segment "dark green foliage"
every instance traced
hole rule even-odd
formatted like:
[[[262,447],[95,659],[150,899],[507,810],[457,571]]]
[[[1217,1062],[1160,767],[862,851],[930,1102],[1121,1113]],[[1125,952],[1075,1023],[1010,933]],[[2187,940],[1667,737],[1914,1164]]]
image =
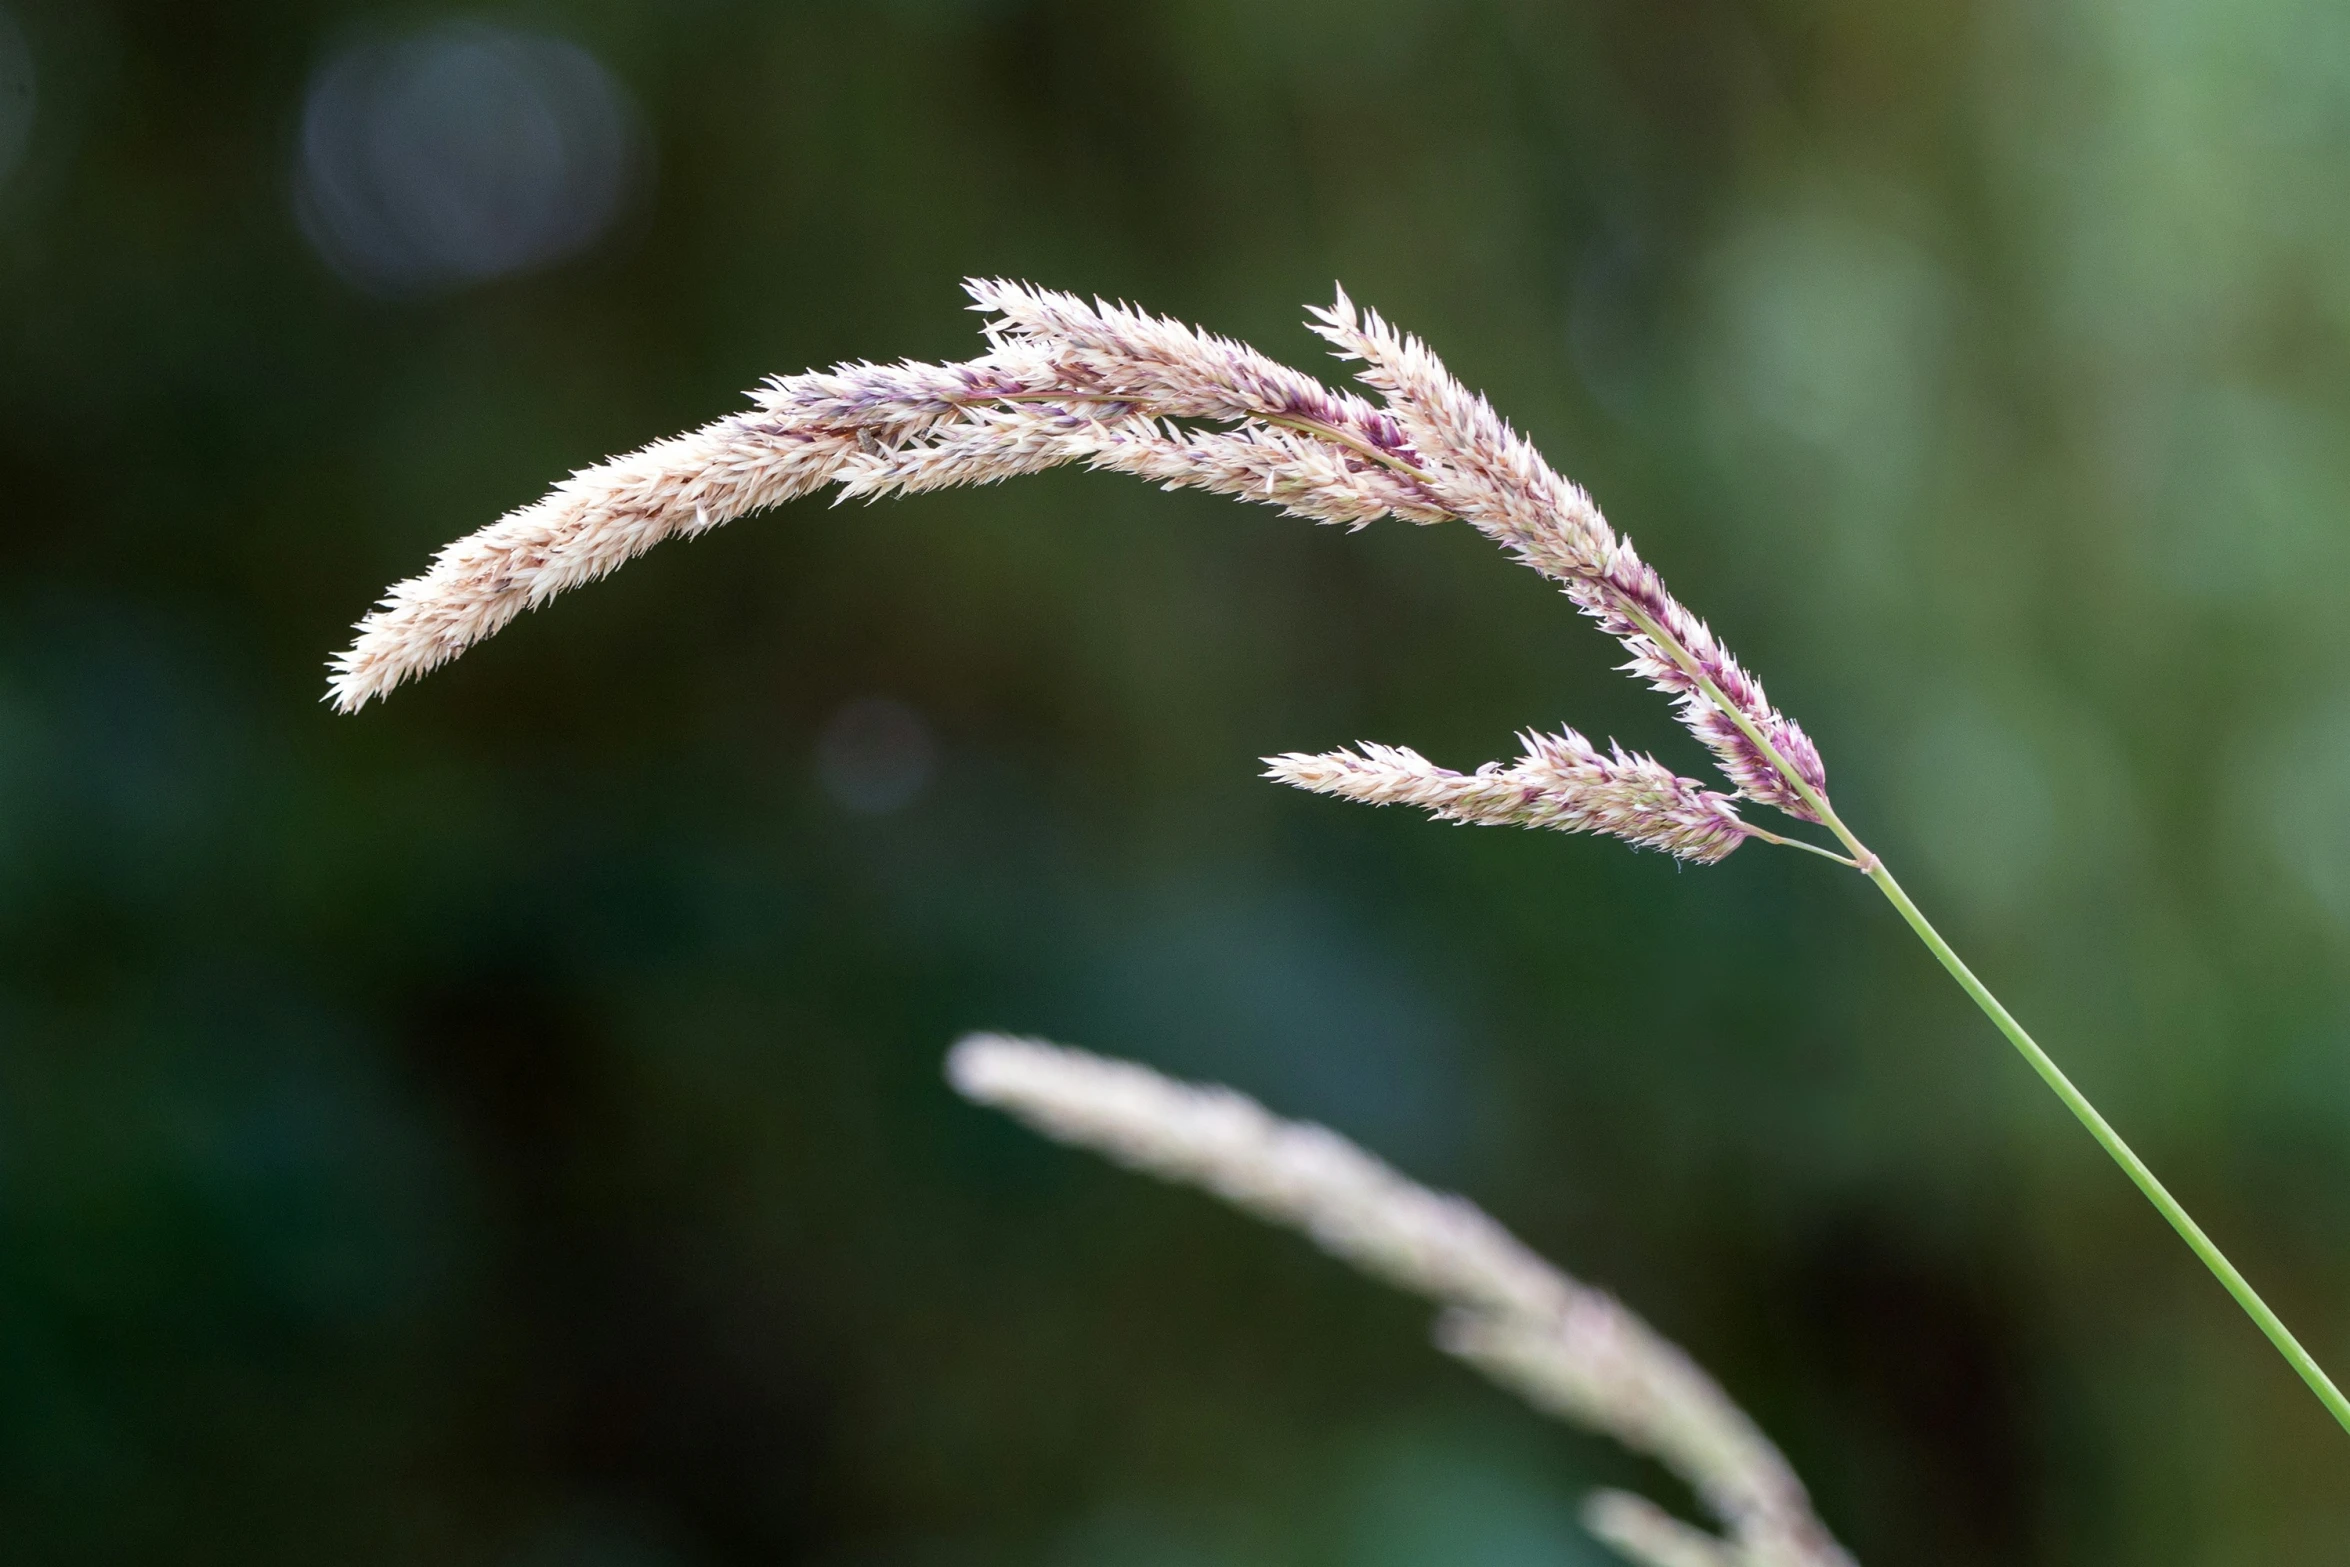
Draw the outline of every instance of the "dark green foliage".
[[[1567,722],[1699,770],[1702,756],[1564,603],[1464,529],[1336,531],[1092,474],[836,511],[810,503],[660,551],[352,720],[324,710],[324,660],[380,587],[573,466],[713,417],[763,372],[970,348],[956,279],[989,272],[1134,299],[1318,365],[1298,311],[1333,279],[1428,337],[1586,485],[1821,743],[1841,808],[2330,1365],[2350,1368],[2350,470],[2338,432],[2350,405],[2350,36],[2331,7],[1355,0],[1355,4],[541,0],[498,15],[596,50],[640,105],[652,175],[601,247],[540,274],[391,303],[349,290],[308,249],[288,195],[306,75],[353,29],[427,25],[432,7],[16,0],[40,84],[31,137],[0,195],[0,1555],[30,1563],[1527,1567],[1596,1562],[1569,1515],[1591,1481],[1662,1482],[1515,1407],[1425,1347],[1421,1312],[1209,1204],[1043,1146],[949,1098],[935,1068],[958,1030],[1004,1026],[1231,1081],[1460,1189],[1690,1346],[1781,1440],[1865,1563],[2333,1563],[2350,1531],[2350,1446],[2208,1279],[1857,878],[1759,847],[1703,873],[1603,842],[1441,828],[1255,782],[1257,756],[1377,738],[1462,766],[1509,753],[1516,726]],[[929,787],[891,815],[844,811],[815,763],[827,720],[874,694],[919,712],[938,746]]]

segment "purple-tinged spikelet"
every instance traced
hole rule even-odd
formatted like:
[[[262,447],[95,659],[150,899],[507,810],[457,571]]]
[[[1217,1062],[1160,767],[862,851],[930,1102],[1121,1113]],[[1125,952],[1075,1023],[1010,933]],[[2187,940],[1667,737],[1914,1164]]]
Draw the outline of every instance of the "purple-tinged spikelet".
[[[898,445],[865,447],[845,460],[836,473],[844,500],[988,483],[1069,463],[1131,474],[1173,489],[1199,489],[1276,506],[1288,514],[1355,528],[1422,503],[1410,482],[1382,466],[1293,430],[1251,422],[1229,430],[1195,430],[1137,413],[1129,403],[1093,403],[976,405]]]
[[[1419,338],[1397,333],[1374,312],[1359,313],[1341,289],[1333,307],[1312,309],[1309,326],[1362,367],[1358,378],[1385,396],[1387,407],[1429,478],[1429,487],[1446,509],[1487,533],[1544,574],[1562,581],[1592,576],[1616,546],[1616,537],[1586,492],[1558,474],[1482,397],[1466,390]]]
[[[1524,754],[1510,766],[1489,762],[1472,774],[1439,767],[1408,748],[1362,743],[1358,749],[1267,758],[1266,776],[1307,790],[1376,805],[1407,805],[1455,823],[1520,826],[1609,835],[1695,863],[1718,863],[1750,835],[1730,798],[1675,774],[1647,756],[1626,753],[1619,745],[1602,755],[1578,732],[1568,728],[1558,735],[1522,734]]]
[[[1051,357],[1070,393],[1145,406],[1162,418],[1305,423],[1327,431],[1375,462],[1384,459],[1408,471],[1417,461],[1399,421],[1354,393],[1336,390],[1243,344],[1126,307],[1000,280],[973,280],[965,284],[977,308],[995,316],[985,330],[998,349],[1041,352]],[[1417,523],[1447,520],[1453,513],[1410,479],[1395,513]]]
[[[1569,598],[1628,647],[1631,670],[1679,700],[1681,719],[1715,754],[1741,794],[1807,820],[1818,817],[1762,750],[1704,688],[1709,680],[1726,703],[1760,732],[1811,788],[1825,792],[1824,772],[1815,747],[1801,729],[1770,706],[1761,686],[1718,643],[1705,623],[1673,599],[1660,579],[1610,527],[1587,493],[1561,476],[1479,396],[1468,391],[1419,338],[1397,332],[1374,312],[1359,312],[1341,289],[1333,306],[1313,309],[1310,325],[1344,356],[1361,362],[1363,382],[1381,392],[1419,457],[1430,491],[1453,512],[1512,550],[1523,562],[1563,585]],[[1683,667],[1639,622],[1643,616],[1682,647],[1692,667]]]
[[[1801,728],[1770,705],[1763,688],[1716,639],[1708,626],[1666,592],[1655,570],[1641,561],[1628,540],[1621,542],[1597,583],[1569,585],[1569,596],[1619,639],[1633,657],[1624,667],[1674,697],[1681,721],[1714,752],[1721,766],[1744,796],[1805,820],[1818,820],[1817,814],[1730,713],[1744,716],[1812,790],[1825,795],[1825,772],[1815,746]],[[1665,632],[1688,655],[1690,668],[1673,658],[1635,618],[1635,612]],[[1709,683],[1728,705],[1727,710],[1705,690]]]
[[[1058,372],[1047,354],[1006,348],[977,359],[944,364],[906,361],[885,365],[861,362],[838,365],[830,371],[771,377],[750,395],[753,403],[782,422],[777,428],[855,431],[885,443],[905,440],[979,402],[1051,393],[1061,386]]]

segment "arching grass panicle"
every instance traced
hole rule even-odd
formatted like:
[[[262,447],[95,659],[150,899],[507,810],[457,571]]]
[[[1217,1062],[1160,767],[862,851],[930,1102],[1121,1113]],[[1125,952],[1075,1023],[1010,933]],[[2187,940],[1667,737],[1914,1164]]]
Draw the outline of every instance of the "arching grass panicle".
[[[770,380],[751,395],[755,409],[574,474],[546,497],[445,548],[424,575],[393,586],[334,665],[329,698],[347,712],[449,659],[561,592],[601,576],[655,545],[836,484],[848,499],[984,484],[1074,463],[1273,505],[1290,514],[1356,528],[1389,516],[1420,523],[1462,518],[1553,579],[1632,650],[1632,670],[1678,698],[1682,715],[1744,796],[1816,820],[1771,758],[1772,745],[1818,788],[1825,783],[1813,746],[1606,522],[1587,494],[1555,472],[1486,402],[1463,387],[1425,345],[1346,300],[1315,312],[1315,329],[1353,360],[1384,406],[1277,362],[1244,344],[1134,309],[1002,280],[972,280],[965,286],[988,321],[989,354],[957,364],[854,364]],[[1632,838],[1698,860],[1719,859],[1739,838],[1663,826]]]
[[[346,713],[443,663],[564,590],[598,578],[652,546],[836,484],[850,498],[988,483],[1073,462],[1129,473],[1166,487],[1208,489],[1354,529],[1381,518],[1464,521],[1552,580],[1631,654],[1625,669],[1673,699],[1678,718],[1711,753],[1738,798],[1826,828],[1843,852],[1747,823],[1724,796],[1620,748],[1603,757],[1576,733],[1530,738],[1520,761],[1459,775],[1398,746],[1273,758],[1270,775],[1320,792],[1373,803],[1408,803],[1455,822],[1509,823],[1605,834],[1702,864],[1721,860],[1749,836],[1819,854],[1869,878],[1939,962],[2193,1250],[2346,1430],[2350,1400],[2106,1120],[1932,926],[1884,864],[1836,814],[1818,748],[1593,504],[1423,343],[1339,295],[1310,322],[1382,401],[1328,386],[1243,344],[1131,308],[1000,280],[969,281],[991,351],[961,364],[858,364],[766,382],[748,411],[574,474],[545,497],[444,548],[422,575],[393,586],[331,665],[328,699]]]

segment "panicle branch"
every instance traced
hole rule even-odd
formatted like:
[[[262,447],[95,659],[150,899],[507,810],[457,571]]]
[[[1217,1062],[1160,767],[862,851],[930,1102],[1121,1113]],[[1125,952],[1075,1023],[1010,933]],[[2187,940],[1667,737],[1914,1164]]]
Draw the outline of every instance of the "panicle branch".
[[[1825,791],[1825,777],[1815,748],[1798,726],[1771,707],[1761,686],[1718,643],[1707,626],[1670,596],[1658,575],[1613,531],[1586,492],[1562,477],[1479,396],[1468,391],[1419,338],[1392,329],[1376,312],[1359,311],[1341,289],[1333,306],[1313,309],[1311,326],[1345,357],[1361,363],[1360,379],[1379,392],[1431,475],[1428,486],[1438,502],[1512,551],[1522,562],[1563,585],[1571,601],[1621,641],[1633,656],[1627,668],[1674,697],[1682,720],[1715,754],[1742,794],[1805,820],[1818,818],[1769,758],[1719,706],[1706,684],[1763,733],[1814,789]]]
[[[1534,569],[1565,583],[1595,576],[1616,546],[1616,536],[1587,494],[1561,476],[1480,397],[1461,385],[1419,338],[1397,333],[1375,312],[1358,312],[1341,288],[1332,307],[1312,307],[1309,326],[1346,357],[1362,364],[1359,379],[1384,395],[1390,413],[1431,475],[1430,487],[1445,508],[1506,546]]]
[[[695,533],[818,490],[867,442],[900,442],[959,412],[973,400],[1020,394],[1049,384],[1050,367],[1037,355],[1012,353],[957,364],[843,365],[829,372],[771,379],[753,397],[759,407],[574,473],[548,495],[445,547],[422,576],[393,585],[377,608],[358,623],[354,645],[331,661],[330,701],[346,713],[447,661],[563,591],[597,579],[665,539]]]
[[[1488,763],[1468,775],[1437,766],[1409,748],[1362,743],[1358,750],[1268,757],[1265,776],[1316,792],[1376,805],[1402,804],[1460,824],[1525,826],[1610,835],[1696,863],[1718,863],[1751,834],[1729,798],[1676,775],[1648,756],[1627,753],[1618,745],[1603,755],[1571,727],[1555,737],[1527,732],[1520,737],[1524,753],[1514,764]]]
[[[1003,1110],[1040,1132],[1157,1176],[1203,1189],[1266,1221],[1291,1229],[1372,1276],[1443,1305],[1437,1343],[1546,1411],[1600,1431],[1663,1463],[1685,1479],[1730,1533],[1722,1540],[1676,1523],[1680,1536],[1634,1525],[1603,1534],[1614,1544],[1636,1546],[1642,1539],[1712,1546],[1721,1567],[1852,1567],[1849,1559],[1815,1519],[1802,1484],[1773,1445],[1701,1368],[1612,1297],[1579,1283],[1537,1256],[1471,1202],[1419,1186],[1326,1127],[1282,1120],[1231,1089],[1177,1082],[1139,1065],[1030,1040],[976,1034],[958,1043],[947,1059],[948,1080],[966,1097]],[[1601,1502],[1593,1516],[1604,1523],[1626,1513],[1623,1503]],[[1659,1567],[1701,1557],[1641,1555]]]
[[[850,456],[837,471],[843,500],[987,483],[1072,462],[1145,478],[1167,489],[1199,489],[1277,506],[1288,514],[1356,528],[1419,503],[1407,480],[1295,431],[1253,422],[1231,430],[1193,430],[1137,412],[1126,402],[1088,403],[1072,399],[1064,404],[977,405],[899,445],[867,447]]]

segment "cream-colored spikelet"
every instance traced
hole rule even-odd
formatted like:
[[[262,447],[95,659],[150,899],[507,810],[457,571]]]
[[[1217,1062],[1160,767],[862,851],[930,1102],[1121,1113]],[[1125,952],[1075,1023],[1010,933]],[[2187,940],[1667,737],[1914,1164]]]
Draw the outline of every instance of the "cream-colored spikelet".
[[[1513,764],[1488,763],[1469,774],[1437,766],[1409,748],[1363,743],[1358,750],[1267,757],[1266,776],[1307,790],[1375,805],[1407,805],[1455,823],[1536,827],[1609,835],[1695,863],[1717,863],[1751,835],[1729,797],[1677,776],[1649,757],[1627,753],[1618,745],[1604,756],[1571,727],[1555,737],[1528,732],[1520,737],[1525,753]]]
[[[821,489],[865,442],[900,443],[984,397],[1017,395],[1047,381],[1050,369],[1038,356],[1012,354],[955,365],[856,365],[771,381],[753,396],[758,407],[575,473],[543,498],[442,549],[426,574],[391,587],[377,609],[359,622],[354,646],[333,660],[330,699],[346,713],[447,661],[563,591],[597,579],[667,538],[690,535]]]
[[[1294,1230],[1367,1274],[1444,1306],[1437,1343],[1544,1410],[1601,1432],[1668,1466],[1688,1482],[1729,1533],[1726,1539],[1705,1534],[1619,1492],[1595,1498],[1588,1519],[1613,1543],[1661,1566],[1673,1557],[1640,1551],[1647,1541],[1714,1550],[1724,1567],[1850,1567],[1850,1561],[1815,1518],[1803,1487],[1781,1454],[1702,1369],[1619,1302],[1555,1269],[1466,1199],[1429,1191],[1325,1127],[1281,1119],[1232,1089],[1174,1081],[1140,1065],[1027,1039],[974,1034],[948,1055],[947,1078],[967,1098],[1001,1109],[1042,1133],[1167,1180],[1198,1187],[1268,1222]]]

